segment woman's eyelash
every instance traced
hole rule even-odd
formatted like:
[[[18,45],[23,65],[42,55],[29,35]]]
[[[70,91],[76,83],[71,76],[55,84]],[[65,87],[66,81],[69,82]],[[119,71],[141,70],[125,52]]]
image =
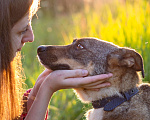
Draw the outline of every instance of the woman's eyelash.
[[[21,34],[25,34],[26,32],[27,31],[28,31],[27,27],[25,30],[21,31]]]
[[[29,24],[20,32],[21,34],[21,35],[26,33],[27,32],[29,28]]]

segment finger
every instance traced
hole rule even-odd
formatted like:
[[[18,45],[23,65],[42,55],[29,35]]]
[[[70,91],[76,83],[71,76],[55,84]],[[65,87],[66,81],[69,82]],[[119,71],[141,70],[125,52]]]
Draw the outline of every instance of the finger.
[[[53,71],[49,69],[45,69],[42,73],[44,76],[49,74]]]
[[[88,71],[87,70],[77,69],[75,70],[58,70],[53,72],[54,75],[57,76],[58,76],[65,79],[69,78],[73,78],[77,77],[80,78],[78,77],[83,77],[88,75]]]
[[[85,78],[81,78],[79,79],[78,77],[78,81],[80,81],[82,85],[85,85],[94,83],[100,81],[100,82],[106,80],[108,80],[106,79],[112,77],[112,74],[110,73],[108,74],[104,74],[92,76],[84,77]],[[82,80],[82,81],[79,80],[83,79]],[[77,82],[77,81],[76,80],[76,82]]]
[[[45,69],[39,76],[37,80],[37,82],[49,75],[52,71],[53,70]]]
[[[87,84],[83,85],[85,87],[90,87],[94,86],[105,83],[105,81],[108,82],[106,80],[108,79],[104,79],[102,80],[98,80],[98,81]]]
[[[42,77],[44,77],[48,75],[52,72],[52,70],[46,69],[39,75]]]
[[[86,88],[91,87],[95,85],[90,85],[92,86],[89,85],[92,84],[96,82],[100,81],[99,84],[101,84],[102,79],[104,83],[104,77],[105,79],[110,77],[113,75],[111,74],[101,74],[103,75],[90,76],[82,78],[69,78],[64,80],[65,84],[69,86],[69,85],[75,88],[84,87],[88,87]],[[94,84],[96,85],[98,84]]]
[[[98,89],[106,87],[110,87],[108,86],[112,85],[108,82],[100,84],[99,84],[95,86],[89,86],[91,87],[84,86],[82,87],[88,90]]]

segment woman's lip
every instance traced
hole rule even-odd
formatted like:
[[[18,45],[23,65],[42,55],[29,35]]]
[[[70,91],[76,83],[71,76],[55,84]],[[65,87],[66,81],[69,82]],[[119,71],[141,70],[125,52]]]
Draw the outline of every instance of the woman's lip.
[[[17,50],[17,51],[21,51],[22,47],[26,44],[22,44],[20,48],[18,49]]]
[[[17,49],[17,51],[21,51],[22,48],[18,48],[20,49]]]
[[[26,44],[24,43],[23,42],[21,46],[18,50],[17,48],[17,51],[21,51],[22,47]]]

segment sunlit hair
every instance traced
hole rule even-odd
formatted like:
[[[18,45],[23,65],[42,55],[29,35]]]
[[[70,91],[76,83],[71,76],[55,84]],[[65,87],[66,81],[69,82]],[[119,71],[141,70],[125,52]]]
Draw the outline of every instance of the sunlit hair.
[[[11,30],[16,23],[28,13],[31,17],[37,12],[39,5],[39,0],[0,0],[0,119],[3,120],[11,120],[16,119],[21,115],[22,111],[22,100],[23,90],[22,86],[23,82],[22,72],[21,55],[20,53],[17,54],[15,58],[14,57],[14,52],[12,48],[12,43],[10,35]]]

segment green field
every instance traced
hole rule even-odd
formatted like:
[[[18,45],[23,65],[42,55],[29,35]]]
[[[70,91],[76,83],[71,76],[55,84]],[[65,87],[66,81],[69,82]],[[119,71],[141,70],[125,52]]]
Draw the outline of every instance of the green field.
[[[23,59],[23,65],[26,77],[26,82],[29,88],[33,87],[38,76],[44,69],[38,62],[36,50],[39,45],[48,44],[52,45],[57,44],[57,45],[68,44],[72,42],[73,38],[88,37],[96,37],[108,41],[112,42],[122,47],[129,47],[134,49],[140,53],[143,56],[144,62],[145,78],[142,80],[145,82],[150,82],[150,73],[149,75],[150,67],[150,24],[150,1],[144,0],[139,0],[130,2],[126,0],[126,2],[118,2],[114,0],[114,2],[107,2],[102,4],[98,3],[91,7],[90,4],[86,4],[82,10],[75,12],[71,14],[63,15],[58,16],[54,18],[50,16],[43,14],[41,10],[37,13],[38,19],[34,17],[32,24],[35,36],[35,40],[32,44],[28,42],[22,51]],[[60,90],[54,94],[49,107],[50,111],[50,115],[49,120],[81,120],[85,119],[84,115],[86,111],[92,105],[83,104],[78,100],[72,90]]]

